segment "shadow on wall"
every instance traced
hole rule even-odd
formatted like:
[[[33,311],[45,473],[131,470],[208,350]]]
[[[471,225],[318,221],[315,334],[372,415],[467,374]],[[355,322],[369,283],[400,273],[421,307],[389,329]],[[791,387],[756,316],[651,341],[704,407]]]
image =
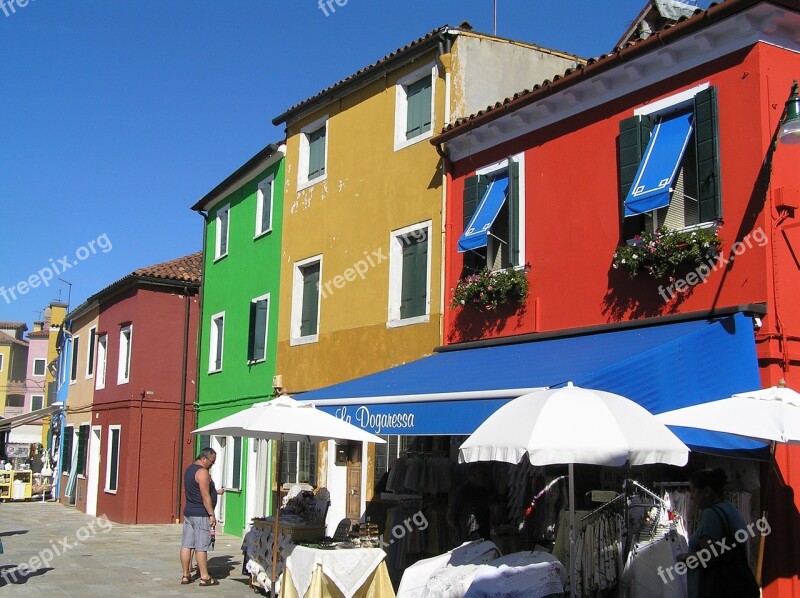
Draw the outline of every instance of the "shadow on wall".
[[[457,312],[453,321],[453,328],[447,333],[448,341],[452,343],[479,340],[500,334],[509,326],[513,328],[521,326],[528,309],[528,302],[520,304],[513,304],[499,305],[496,310],[488,310],[470,306],[458,308]]]

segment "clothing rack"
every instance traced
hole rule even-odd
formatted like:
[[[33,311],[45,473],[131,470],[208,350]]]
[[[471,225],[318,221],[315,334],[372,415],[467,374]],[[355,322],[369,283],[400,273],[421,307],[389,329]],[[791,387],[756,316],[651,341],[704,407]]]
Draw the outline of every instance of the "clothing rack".
[[[656,487],[663,488],[678,488],[687,487],[691,484],[687,481],[683,482],[658,482],[654,484]]]
[[[630,485],[640,490],[650,497],[657,501],[657,502],[663,510],[667,508],[666,502],[662,498],[652,491],[650,490],[640,483],[634,480],[630,479],[626,479],[623,484],[623,487],[627,490],[629,485]]]
[[[598,514],[606,510],[616,503],[621,501],[627,498],[625,494],[620,494],[611,500],[603,504],[586,515],[581,518],[582,522],[588,519],[592,518]]]

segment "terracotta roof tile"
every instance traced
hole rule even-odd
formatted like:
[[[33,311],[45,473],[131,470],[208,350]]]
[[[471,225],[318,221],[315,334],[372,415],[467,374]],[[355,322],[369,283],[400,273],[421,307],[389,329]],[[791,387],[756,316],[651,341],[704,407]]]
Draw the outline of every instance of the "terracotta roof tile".
[[[45,338],[45,339],[49,338],[50,334],[50,330],[41,330],[28,333],[27,336],[30,339]]]
[[[4,332],[0,331],[0,344],[17,344],[21,346],[28,346],[28,342],[16,338]]]
[[[202,274],[202,252],[200,251],[189,255],[166,262],[138,269],[133,272],[131,276],[140,276],[179,281],[186,282],[200,282]]]
[[[27,325],[23,322],[0,321],[0,329],[17,329],[23,327],[27,328]]]

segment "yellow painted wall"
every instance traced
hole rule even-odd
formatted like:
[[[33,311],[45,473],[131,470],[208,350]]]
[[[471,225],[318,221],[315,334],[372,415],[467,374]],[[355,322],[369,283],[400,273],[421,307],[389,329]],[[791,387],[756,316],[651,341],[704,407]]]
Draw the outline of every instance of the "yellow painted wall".
[[[91,377],[87,378],[86,373],[86,367],[89,350],[90,329],[97,326],[99,315],[99,307],[94,307],[74,321],[72,327],[73,335],[79,335],[77,379],[74,384],[69,384],[67,399],[67,410],[66,419],[67,425],[74,425],[76,429],[82,424],[90,423],[91,415],[91,409],[97,376],[96,358],[97,342],[95,337],[95,364],[94,371]]]
[[[439,157],[428,139],[394,152],[395,81],[434,61],[433,53],[289,125],[287,132],[286,176],[277,373],[283,375],[283,384],[290,393],[313,389],[392,367],[421,357],[440,344],[440,293],[442,177]],[[389,253],[391,231],[431,219],[430,259],[431,263],[430,322],[388,329]],[[295,262],[320,254],[323,258],[320,278],[322,286],[370,255],[374,263],[363,277],[347,283],[320,300],[319,342],[290,347],[293,271]],[[298,163],[301,127],[328,114],[327,180],[298,192]],[[444,109],[444,78],[434,78],[435,112],[433,130],[442,129]]]
[[[9,370],[10,370],[11,358],[11,353],[12,349],[11,345],[0,345],[0,355],[2,355],[3,368],[0,371],[0,415],[5,415],[6,400]]]

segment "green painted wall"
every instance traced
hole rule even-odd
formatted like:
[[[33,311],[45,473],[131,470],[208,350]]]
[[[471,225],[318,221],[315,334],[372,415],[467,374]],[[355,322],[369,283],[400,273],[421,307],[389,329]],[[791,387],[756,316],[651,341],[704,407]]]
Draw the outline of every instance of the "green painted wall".
[[[207,222],[203,284],[202,326],[198,384],[198,427],[206,425],[271,397],[276,354],[283,208],[284,162],[282,158],[223,199],[210,210]],[[265,362],[248,364],[248,344],[251,299],[270,293]],[[224,533],[241,536],[245,527],[247,471],[248,456],[253,455],[245,439],[242,449],[241,492],[226,492]],[[274,175],[272,231],[254,239],[257,204],[257,185],[270,175]],[[225,312],[222,370],[209,374],[209,362],[211,317],[221,312]],[[215,261],[216,216],[218,210],[230,204],[228,255]]]

